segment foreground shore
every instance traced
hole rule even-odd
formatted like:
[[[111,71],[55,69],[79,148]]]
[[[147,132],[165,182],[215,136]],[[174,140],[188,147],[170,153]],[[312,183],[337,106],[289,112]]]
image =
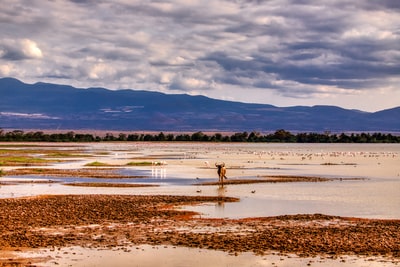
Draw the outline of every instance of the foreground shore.
[[[238,200],[234,198],[195,196],[133,196],[111,195],[60,195],[10,199],[0,199],[0,251],[13,251],[25,248],[49,248],[75,246],[94,248],[147,244],[154,245],[167,245],[202,248],[225,251],[231,253],[251,252],[260,255],[275,251],[286,253],[293,253],[303,257],[322,255],[333,257],[348,255],[382,256],[396,262],[400,261],[400,220],[380,220],[348,218],[317,214],[309,215],[296,215],[260,218],[234,219],[209,219],[201,218],[192,212],[179,210],[179,206],[213,202],[223,203]],[[11,263],[24,264],[16,259],[0,260],[1,267]]]

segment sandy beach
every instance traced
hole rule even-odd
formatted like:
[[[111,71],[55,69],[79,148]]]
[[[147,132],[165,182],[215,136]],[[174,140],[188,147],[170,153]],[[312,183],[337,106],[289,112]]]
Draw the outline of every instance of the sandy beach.
[[[153,143],[76,144],[12,144],[2,143],[1,147],[0,208],[0,265],[5,266],[54,266],[58,264],[72,264],[71,253],[55,254],[71,247],[89,258],[96,251],[102,249],[110,253],[118,249],[128,255],[133,249],[136,253],[149,244],[156,253],[174,255],[174,251],[185,248],[198,249],[196,256],[201,260],[211,256],[212,251],[224,253],[226,258],[239,266],[243,262],[260,261],[261,266],[282,266],[295,263],[294,259],[301,259],[295,264],[319,266],[356,266],[361,262],[375,263],[379,266],[397,266],[400,261],[400,219],[393,210],[400,205],[396,193],[399,189],[399,146],[287,146],[232,144]],[[371,206],[369,215],[359,216],[355,210],[369,200],[354,202],[354,210],[350,207],[341,214],[340,205],[352,206],[351,200],[341,200],[342,195],[325,196],[330,201],[320,209],[314,209],[322,200],[315,200],[315,193],[306,193],[311,200],[305,201],[305,196],[293,194],[286,196],[283,192],[315,190],[315,188],[329,192],[334,188],[359,188],[361,192],[373,187],[386,189],[386,195],[376,190],[374,201],[386,198],[386,205],[380,210],[381,205]],[[215,162],[226,162],[228,178],[223,188],[217,184]],[[264,203],[290,203],[294,212],[282,205],[261,209],[262,217],[255,208]],[[25,156],[25,161],[10,161],[11,156]],[[348,192],[349,196],[362,196],[359,191]],[[89,261],[83,257],[76,262],[83,264]],[[123,255],[119,266],[126,266]],[[169,266],[179,265],[179,261],[175,260]],[[229,212],[230,207],[236,207],[236,212]],[[330,210],[331,203],[339,208]],[[31,158],[45,160],[36,163]],[[212,209],[223,210],[222,215]],[[42,252],[31,255],[37,249]]]

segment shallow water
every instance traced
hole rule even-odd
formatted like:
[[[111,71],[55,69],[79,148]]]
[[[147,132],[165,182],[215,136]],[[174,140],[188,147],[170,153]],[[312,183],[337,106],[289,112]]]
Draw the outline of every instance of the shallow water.
[[[261,256],[257,256],[251,253],[228,254],[226,252],[203,249],[168,246],[156,246],[142,245],[140,246],[127,246],[110,249],[99,248],[93,249],[78,247],[70,247],[52,250],[40,250],[24,252],[15,252],[14,254],[20,257],[39,258],[45,258],[45,261],[40,262],[40,266],[46,267],[57,266],[74,266],[78,267],[101,266],[138,266],[145,267],[162,266],[166,267],[187,266],[207,266],[211,267],[228,266],[233,267],[238,266],[278,266],[282,267],[297,266],[317,266],[332,267],[336,266],[345,267],[353,266],[360,267],[383,267],[398,266],[398,261],[379,258],[349,256],[333,257],[315,257],[301,258],[295,255],[290,255],[274,252]]]
[[[181,208],[200,212],[199,216],[206,217],[238,218],[308,213],[317,213],[368,218],[400,218],[400,144],[281,144],[166,143],[95,143],[82,145],[84,150],[92,154],[91,158],[84,158],[57,164],[48,167],[68,169],[83,168],[86,163],[96,161],[120,164],[123,174],[146,175],[146,179],[111,179],[39,177],[35,176],[15,177],[0,177],[0,181],[54,181],[51,183],[29,183],[0,186],[0,198],[30,196],[48,194],[143,194],[227,196],[240,198],[240,202],[230,203],[211,203]],[[54,251],[35,251],[27,252],[31,257],[42,256],[50,256],[51,260],[44,262],[41,266],[180,266],[369,266],[397,266],[399,264],[377,258],[369,258],[346,256],[338,259],[322,258],[299,258],[295,256],[280,255],[272,252],[265,256],[256,256],[251,253],[242,253],[237,256],[218,251],[185,248],[142,246],[101,250],[80,248],[61,248]],[[292,175],[337,178],[333,181],[314,183],[299,182],[293,183],[268,183],[216,186],[202,186],[197,184],[203,182],[218,181],[214,162],[226,162],[228,179],[251,179],[266,175]],[[155,184],[160,186],[147,188],[77,187],[62,185],[66,182],[89,182],[94,182]],[[166,161],[167,165],[142,167],[123,167],[127,162],[144,160],[159,161]],[[63,144],[59,149],[63,149],[69,144]]]
[[[94,155],[90,159],[58,164],[49,167],[60,168],[82,168],[87,162],[98,161],[122,165],[121,174],[146,175],[146,179],[102,179],[71,177],[59,178],[31,176],[19,177],[1,177],[2,181],[52,180],[56,183],[40,184],[30,183],[24,184],[0,186],[0,198],[40,195],[46,194],[144,194],[195,195],[229,196],[241,198],[239,203],[209,204],[185,208],[200,212],[202,217],[223,217],[236,218],[306,213],[317,213],[368,218],[400,218],[400,145],[396,144],[291,144],[175,143],[95,143],[86,145],[85,149]],[[216,181],[216,169],[212,164],[222,161],[226,162],[228,179],[248,179],[266,175],[283,175],[316,176],[338,179],[333,181],[313,183],[304,182],[288,183],[266,183],[235,185],[225,185],[223,189],[216,186],[202,186],[197,184],[204,182]],[[95,188],[66,186],[61,183],[81,182],[138,183],[159,185],[159,187],[143,188]],[[128,162],[146,159],[164,161],[166,165],[161,166],[123,167]]]
[[[232,196],[241,196],[240,203],[225,203],[223,206],[215,204],[211,204],[187,208],[201,213],[203,217],[223,217],[238,218],[281,215],[288,214],[308,214],[319,213],[331,215],[345,216],[365,218],[400,218],[400,183],[397,181],[388,181],[376,183],[372,182],[341,182],[311,183],[245,185],[240,187],[240,192],[230,192],[228,187],[225,194]],[[250,193],[255,190],[255,193]]]

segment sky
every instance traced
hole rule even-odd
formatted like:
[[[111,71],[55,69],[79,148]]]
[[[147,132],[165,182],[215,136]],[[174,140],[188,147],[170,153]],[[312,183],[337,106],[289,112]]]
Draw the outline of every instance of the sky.
[[[400,106],[400,1],[394,0],[367,1],[363,0],[213,0],[172,0],[168,1],[102,0],[0,0],[0,77],[13,77],[28,83],[45,82],[70,85],[81,88],[102,87],[114,90],[129,89],[156,91],[172,94],[204,95],[213,98],[251,103],[264,103],[282,107],[300,105],[306,106],[321,105],[332,105],[371,112]]]

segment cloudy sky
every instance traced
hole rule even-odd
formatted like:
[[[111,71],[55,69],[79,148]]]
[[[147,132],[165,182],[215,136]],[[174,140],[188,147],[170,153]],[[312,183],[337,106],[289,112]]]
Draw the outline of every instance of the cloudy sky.
[[[105,87],[111,89],[125,88],[158,91],[166,93],[185,93],[235,101],[272,104],[278,106],[307,105],[335,105],[347,108],[373,111],[400,106],[400,1],[394,0],[367,1],[361,0],[212,0],[135,1],[131,0],[1,0],[0,19],[0,77],[14,77],[28,83],[40,81],[72,85],[78,87]]]

